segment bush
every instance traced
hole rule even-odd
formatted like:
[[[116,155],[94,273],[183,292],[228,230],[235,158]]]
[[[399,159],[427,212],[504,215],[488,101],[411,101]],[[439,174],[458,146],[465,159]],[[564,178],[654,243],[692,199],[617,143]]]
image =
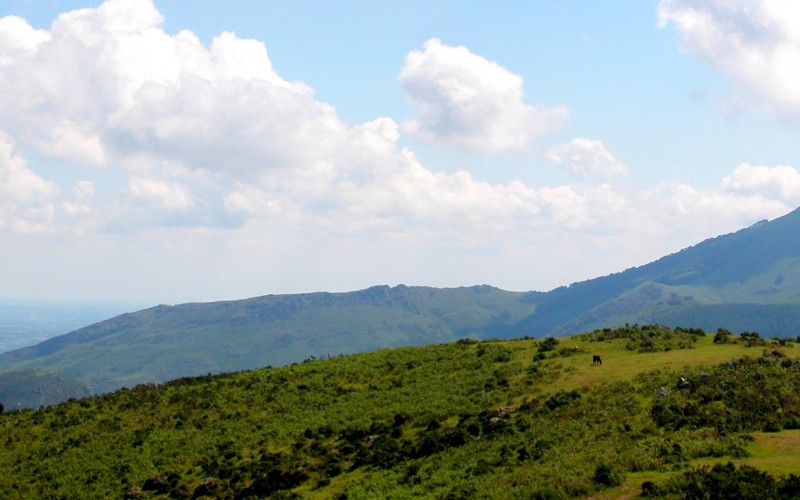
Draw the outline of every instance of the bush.
[[[654,399],[650,413],[655,425],[669,429],[679,429],[683,427],[694,429],[706,427],[715,429],[720,432],[744,432],[768,430],[775,431],[782,428],[793,427],[800,411],[800,402],[796,395],[800,390],[800,379],[797,368],[794,364],[784,367],[784,359],[771,357],[744,358],[718,366],[700,383],[695,384],[684,390],[674,391],[667,397]],[[691,374],[687,374],[691,380],[696,379]]]
[[[653,481],[644,481],[641,486],[641,496],[656,496],[658,493],[658,488]]]
[[[605,464],[601,464],[596,467],[593,478],[593,482],[601,486],[610,487],[621,485],[623,479],[623,475]]]
[[[557,347],[559,343],[558,339],[551,337],[547,337],[539,344],[538,348],[538,352],[542,352],[553,351]]]
[[[713,339],[713,343],[718,344],[724,344],[729,342],[732,336],[731,332],[723,328],[718,328],[716,333]]]
[[[670,479],[660,484],[642,483],[642,494],[648,496],[662,496],[688,498],[734,498],[744,500],[753,499],[778,498],[779,487],[793,488],[795,484],[784,479],[779,483],[770,475],[751,466],[743,465],[738,468],[730,461],[726,464],[716,464],[710,470],[707,465],[686,472],[682,475]]]
[[[705,332],[699,329],[678,327],[674,329],[659,325],[627,325],[621,328],[596,330],[592,332],[579,335],[578,338],[594,342],[608,341],[616,339],[626,339],[625,348],[632,351],[645,352],[660,352],[681,349],[693,348],[698,339],[704,336]]]
[[[575,390],[569,391],[560,390],[544,403],[548,409],[552,411],[556,409],[567,405],[572,402],[581,398],[581,393]]]
[[[740,341],[748,347],[763,346],[766,344],[765,340],[761,338],[760,334],[756,332],[742,332],[740,335]]]
[[[800,497],[800,476],[793,474],[789,474],[791,475],[782,477],[778,482],[778,492],[780,497],[787,498],[796,498]]]

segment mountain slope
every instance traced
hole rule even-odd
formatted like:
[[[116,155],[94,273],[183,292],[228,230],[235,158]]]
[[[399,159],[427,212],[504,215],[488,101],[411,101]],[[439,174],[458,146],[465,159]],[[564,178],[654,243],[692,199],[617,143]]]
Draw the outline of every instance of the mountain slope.
[[[544,292],[508,292],[485,285],[453,289],[378,286],[356,292],[265,296],[244,300],[156,307],[116,317],[33,346],[0,355],[0,371],[33,369],[60,373],[86,383],[95,392],[186,376],[288,364],[311,358],[374,350],[378,348],[446,342],[464,337],[481,338],[560,336],[598,328],[638,323],[751,331],[767,336],[795,337],[800,331],[800,268],[800,210],[772,221],[759,223],[737,232],[713,238],[640,267]]]
[[[797,295],[800,290],[800,209],[770,222],[761,222],[737,232],[713,238],[643,266],[553,290],[538,301],[536,314],[524,321],[524,328],[538,333],[567,334],[597,327],[662,318],[683,322],[682,310],[717,304],[798,304]],[[768,326],[762,322],[754,322],[750,329],[758,329],[759,325]],[[790,308],[800,314],[800,307]],[[763,333],[779,335],[780,331]]]
[[[308,358],[374,350],[384,347],[438,343],[469,336],[478,337],[508,336],[511,327],[534,310],[534,305],[525,300],[528,295],[509,292],[486,286],[442,290],[401,285],[393,288],[381,286],[350,293],[320,293],[293,295],[274,295],[237,301],[155,307],[104,321],[31,347],[0,355],[0,365],[7,369],[38,369],[61,373],[85,381],[94,391],[101,392],[142,383],[164,381],[184,376],[286,364]]]
[[[24,370],[12,372],[0,373],[0,401],[6,409],[35,408],[45,405],[52,405],[71,398],[82,398],[91,395],[90,391],[84,384],[63,375],[47,373],[33,370]]]

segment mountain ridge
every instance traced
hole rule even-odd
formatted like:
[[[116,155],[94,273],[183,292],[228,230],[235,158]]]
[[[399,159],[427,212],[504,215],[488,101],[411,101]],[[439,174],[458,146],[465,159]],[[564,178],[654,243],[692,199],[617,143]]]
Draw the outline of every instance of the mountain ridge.
[[[800,317],[800,209],[772,221],[757,223],[735,232],[711,238],[642,266],[543,292],[511,292],[487,285],[453,288],[379,285],[353,292],[267,295],[247,299],[157,306],[112,318],[27,348],[0,354],[0,372],[34,369],[59,373],[87,384],[94,393],[181,377],[295,363],[307,359],[374,350],[381,348],[448,342],[467,337],[479,339],[560,336],[628,323],[660,323],[670,326],[725,328],[735,331],[759,331],[766,336],[794,337],[800,332],[790,319]]]

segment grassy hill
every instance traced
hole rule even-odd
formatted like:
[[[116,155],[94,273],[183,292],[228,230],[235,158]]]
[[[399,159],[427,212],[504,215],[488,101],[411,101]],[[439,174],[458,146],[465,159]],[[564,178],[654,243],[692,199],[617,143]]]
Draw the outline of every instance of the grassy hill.
[[[224,375],[180,379],[163,385],[145,385],[42,409],[16,411],[0,416],[0,490],[8,498],[556,498],[637,495],[643,487],[653,495],[674,495],[698,484],[710,492],[755,485],[760,497],[738,491],[737,498],[764,498],[763,492],[791,490],[797,477],[786,476],[800,465],[800,352],[793,342],[715,337],[694,330],[671,330],[662,326],[599,330],[570,338],[487,342],[468,340],[424,347],[406,347]],[[699,470],[697,466],[733,461],[735,465]],[[601,355],[602,365],[593,365],[592,355]]]
[[[488,286],[442,289],[400,286],[379,286],[353,293],[319,293],[292,295],[272,295],[245,300],[171,306],[164,305],[117,317],[35,345],[0,355],[0,370],[38,369],[61,374],[84,381],[95,393],[142,383],[161,382],[185,376],[239,370],[269,365],[283,365],[314,357],[318,358],[404,345],[421,345],[455,340],[462,337],[508,337],[513,326],[536,309],[525,294],[504,291]]]
[[[446,342],[465,337],[477,339],[562,336],[593,329],[633,324],[693,325],[710,329],[721,327],[737,332],[756,331],[767,337],[800,335],[800,210],[770,222],[764,222],[731,234],[717,237],[640,267],[544,292],[509,292],[485,285],[450,289],[402,286],[378,286],[355,292],[264,296],[243,300],[154,307],[101,322],[27,348],[0,354],[0,372],[34,370],[56,373],[80,381],[96,393],[182,377],[249,369],[267,365],[279,366],[308,359],[375,350],[381,348]]]

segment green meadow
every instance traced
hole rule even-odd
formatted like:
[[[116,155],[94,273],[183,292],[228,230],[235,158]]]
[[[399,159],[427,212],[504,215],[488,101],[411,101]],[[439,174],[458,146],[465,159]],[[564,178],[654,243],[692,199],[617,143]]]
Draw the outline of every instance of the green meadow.
[[[750,491],[791,498],[800,460],[800,347],[787,340],[765,340],[756,335],[711,335],[695,330],[633,325],[562,338],[489,341],[462,340],[448,344],[400,348],[228,374],[180,379],[161,385],[149,384],[33,410],[8,411],[0,417],[0,490],[6,498],[558,498],[573,497],[686,497],[698,487],[714,494],[747,498]],[[602,365],[592,364],[594,354],[601,357]]]

